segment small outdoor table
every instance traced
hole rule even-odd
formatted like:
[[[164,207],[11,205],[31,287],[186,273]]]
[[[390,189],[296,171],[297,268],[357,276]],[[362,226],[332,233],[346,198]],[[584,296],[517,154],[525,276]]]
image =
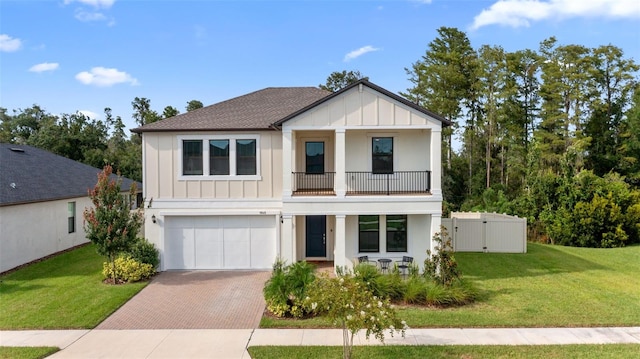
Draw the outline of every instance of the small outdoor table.
[[[383,258],[379,258],[378,261],[380,265],[380,271],[383,273],[387,273],[389,269],[390,264],[392,261],[391,259]]]

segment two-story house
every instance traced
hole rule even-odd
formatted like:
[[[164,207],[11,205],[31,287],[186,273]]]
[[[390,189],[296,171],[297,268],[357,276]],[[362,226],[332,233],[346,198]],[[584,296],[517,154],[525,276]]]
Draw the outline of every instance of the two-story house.
[[[162,270],[183,269],[268,269],[279,256],[289,263],[301,260],[333,261],[335,266],[353,266],[356,257],[367,254],[372,261],[381,258],[397,260],[404,256],[413,256],[416,263],[421,264],[432,245],[432,235],[440,230],[442,201],[441,182],[441,128],[450,124],[446,119],[412,103],[368,81],[362,80],[334,93],[311,87],[268,88],[134,129],[142,135],[144,195],[146,199],[145,234],[160,249]]]

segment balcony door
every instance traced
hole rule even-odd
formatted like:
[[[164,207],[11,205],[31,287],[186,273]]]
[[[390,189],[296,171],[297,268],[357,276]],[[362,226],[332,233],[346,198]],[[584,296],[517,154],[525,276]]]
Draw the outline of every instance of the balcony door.
[[[305,235],[306,249],[306,257],[326,257],[326,216],[323,215],[319,216],[305,216],[305,225],[306,231]]]
[[[305,170],[306,174],[325,174],[325,153],[324,142],[317,142],[305,142]]]

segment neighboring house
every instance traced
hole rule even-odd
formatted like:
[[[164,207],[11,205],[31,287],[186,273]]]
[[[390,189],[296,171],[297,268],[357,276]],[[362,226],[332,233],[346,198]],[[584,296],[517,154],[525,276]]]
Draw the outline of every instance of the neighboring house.
[[[147,201],[145,231],[147,238],[156,244],[161,254],[161,270],[184,269],[268,269],[278,256],[290,263],[301,260],[334,261],[335,266],[352,266],[358,256],[367,255],[373,260],[380,258],[398,260],[411,255],[420,266],[431,246],[431,237],[440,230],[442,201],[441,182],[441,130],[449,121],[363,79],[335,93],[310,87],[268,88],[134,129],[135,133],[142,134],[144,195]]]
[[[0,143],[0,273],[46,256],[88,242],[83,227],[83,210],[92,205],[87,192],[95,186],[98,179],[97,175],[101,170],[31,146]],[[123,178],[122,189],[127,192],[133,181]]]

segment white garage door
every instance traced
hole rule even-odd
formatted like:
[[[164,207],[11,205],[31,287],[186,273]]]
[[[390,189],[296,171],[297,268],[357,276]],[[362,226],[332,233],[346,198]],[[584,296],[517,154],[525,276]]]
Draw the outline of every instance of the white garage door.
[[[276,221],[274,216],[195,216],[193,217],[167,217],[165,222],[164,269],[267,269],[271,267],[276,257]]]

